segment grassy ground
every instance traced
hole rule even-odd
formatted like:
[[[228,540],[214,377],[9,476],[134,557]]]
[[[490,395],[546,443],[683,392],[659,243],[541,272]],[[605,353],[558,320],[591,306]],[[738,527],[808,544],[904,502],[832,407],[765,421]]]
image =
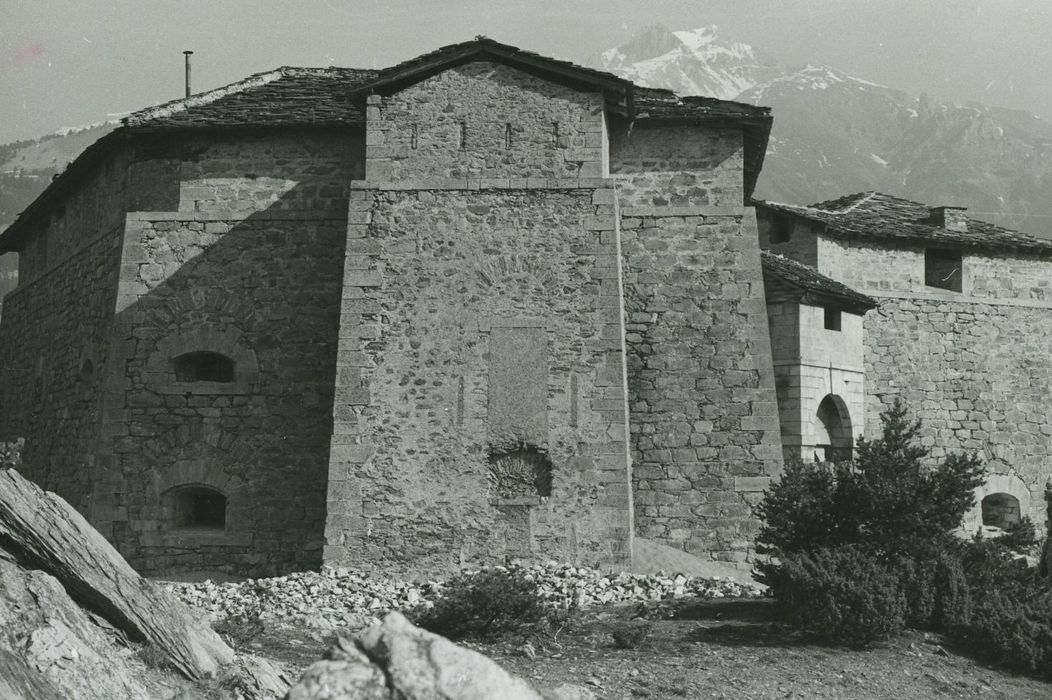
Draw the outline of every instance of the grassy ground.
[[[543,688],[571,682],[589,688],[597,697],[612,700],[643,698],[847,698],[870,699],[905,698],[988,698],[1037,699],[1052,698],[1052,684],[991,669],[945,649],[937,637],[915,632],[880,648],[861,651],[823,647],[808,642],[780,621],[772,601],[727,599],[647,607],[650,623],[628,622],[642,610],[636,606],[610,606],[585,610],[557,634],[466,644]],[[294,677],[322,654],[330,639],[309,629],[249,629],[236,643],[246,649],[284,664]],[[647,637],[633,648],[616,648],[613,635],[614,631],[647,627]]]

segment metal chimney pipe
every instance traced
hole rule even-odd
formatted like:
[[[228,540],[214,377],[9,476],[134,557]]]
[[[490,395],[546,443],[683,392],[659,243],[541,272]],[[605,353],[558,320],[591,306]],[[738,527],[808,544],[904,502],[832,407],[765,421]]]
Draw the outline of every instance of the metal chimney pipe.
[[[190,57],[194,52],[190,50],[183,51],[185,58],[185,96],[190,98],[191,92],[191,61]]]

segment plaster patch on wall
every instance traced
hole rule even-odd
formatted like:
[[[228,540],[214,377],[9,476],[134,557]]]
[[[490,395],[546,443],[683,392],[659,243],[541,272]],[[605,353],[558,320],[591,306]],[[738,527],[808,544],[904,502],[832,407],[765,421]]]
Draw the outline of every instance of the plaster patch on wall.
[[[511,439],[529,443],[543,445],[547,435],[548,372],[547,333],[543,327],[493,327],[490,334],[488,410],[488,423],[490,438],[499,443]]]

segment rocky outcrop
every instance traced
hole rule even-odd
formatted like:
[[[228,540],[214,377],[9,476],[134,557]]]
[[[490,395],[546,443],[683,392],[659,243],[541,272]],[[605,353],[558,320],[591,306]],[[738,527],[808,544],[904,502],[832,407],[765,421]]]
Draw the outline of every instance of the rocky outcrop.
[[[0,540],[6,549],[21,561],[54,575],[72,598],[134,640],[148,642],[162,651],[176,669],[188,678],[197,679],[214,674],[220,667],[234,661],[234,653],[210,627],[194,619],[189,610],[155,584],[139,576],[104,538],[86,522],[82,516],[57,495],[43,491],[11,469],[0,472]]]
[[[357,641],[340,640],[326,655],[326,659],[311,666],[289,692],[285,700],[339,700],[344,699],[377,700],[450,700],[492,698],[507,700],[586,700],[595,696],[584,688],[564,686],[550,693],[541,694],[524,680],[509,673],[483,655],[457,645],[442,637],[415,627],[398,612],[387,615],[383,622],[365,631]]]
[[[25,569],[8,556],[0,554],[0,696],[7,700],[46,700],[52,698],[137,698],[158,697],[164,674],[147,666],[126,641],[120,632],[102,620],[89,614],[71,600],[57,580],[44,572]],[[171,689],[160,697],[172,695]]]
[[[67,502],[25,480],[14,469],[0,469],[0,699],[17,700],[150,698],[195,697],[198,689],[211,685],[238,689],[242,698],[279,698],[289,685],[267,661],[246,655],[236,659],[233,651],[210,628],[165,589],[141,577]],[[204,684],[191,685],[186,681],[204,679]]]

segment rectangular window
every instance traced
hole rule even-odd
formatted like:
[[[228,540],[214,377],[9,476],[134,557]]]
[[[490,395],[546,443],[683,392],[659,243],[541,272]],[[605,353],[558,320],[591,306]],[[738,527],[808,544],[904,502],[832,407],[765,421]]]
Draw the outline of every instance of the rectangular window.
[[[467,133],[467,125],[465,121],[460,122],[459,149],[466,149]]]
[[[924,253],[925,263],[925,285],[931,287],[958,292],[962,292],[962,255],[957,251],[934,249],[925,249]]]
[[[841,310],[824,307],[824,328],[828,330],[841,331]]]
[[[511,148],[512,144],[512,123],[506,123],[505,136],[505,148]]]
[[[776,215],[770,224],[768,235],[769,243],[773,244],[789,242],[791,238],[792,222],[786,217]]]
[[[419,144],[419,128],[418,124],[413,124],[411,127],[411,149],[417,149]]]

